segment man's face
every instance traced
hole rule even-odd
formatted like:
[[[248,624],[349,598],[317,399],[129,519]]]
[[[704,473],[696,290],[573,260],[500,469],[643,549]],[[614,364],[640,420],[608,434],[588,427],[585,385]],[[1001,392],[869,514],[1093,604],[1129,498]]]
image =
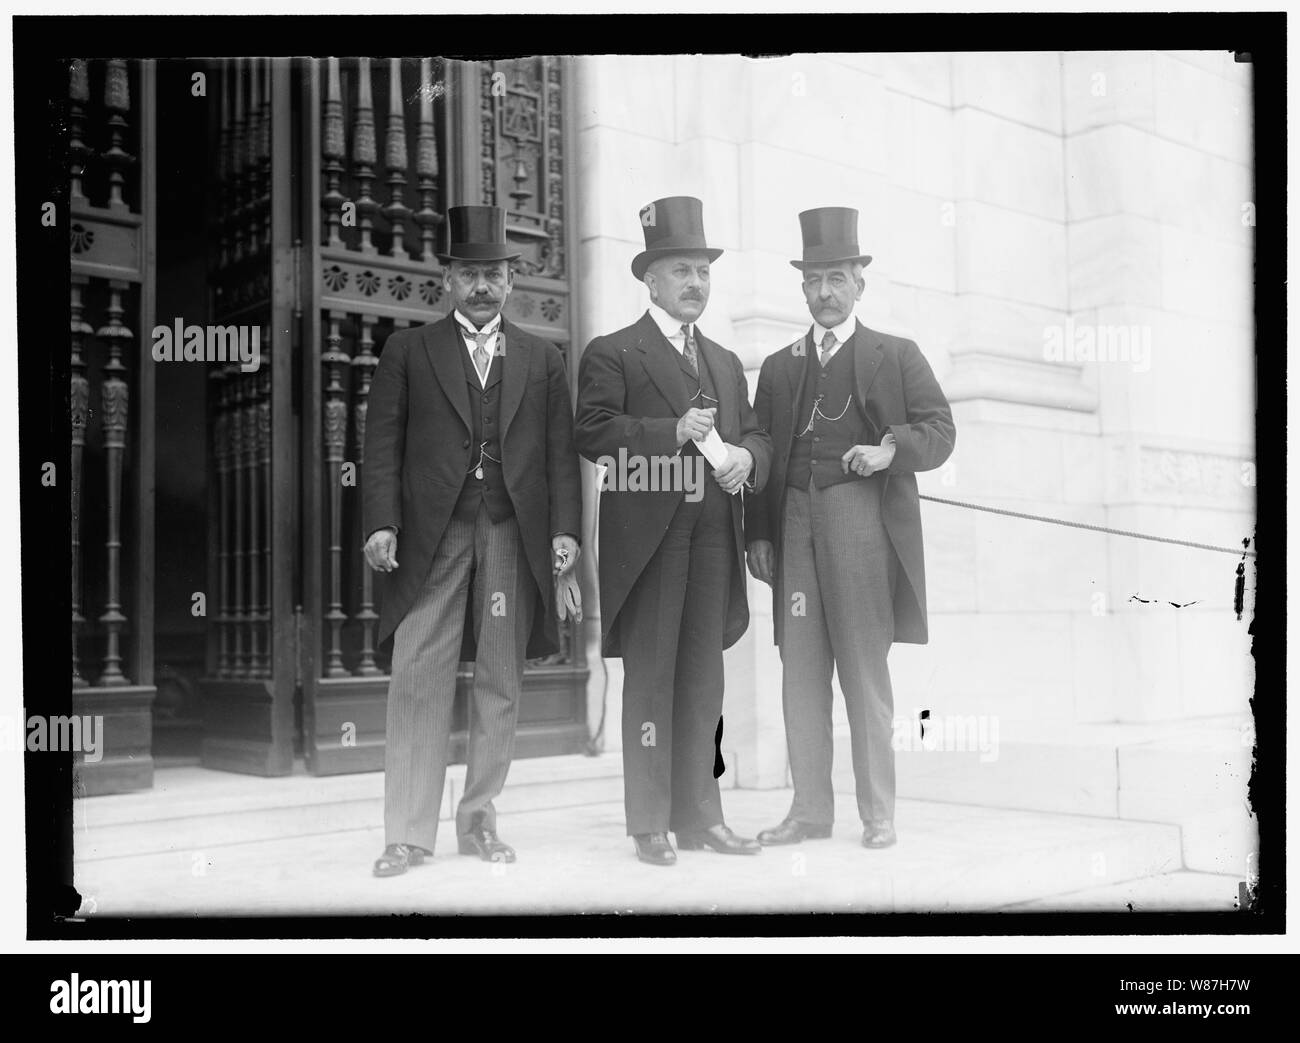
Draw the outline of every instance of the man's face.
[[[853,313],[854,303],[861,298],[866,283],[859,274],[855,275],[852,264],[847,263],[823,266],[810,266],[804,270],[803,289],[810,312],[815,320],[824,327],[829,328],[839,325]]]
[[[710,287],[710,263],[706,253],[696,252],[668,256],[657,259],[649,265],[645,274],[645,281],[652,301],[683,323],[694,323],[702,313],[709,299]]]
[[[451,297],[453,306],[480,328],[492,320],[501,310],[513,286],[513,276],[508,262],[469,262],[452,260],[444,273],[444,289]]]

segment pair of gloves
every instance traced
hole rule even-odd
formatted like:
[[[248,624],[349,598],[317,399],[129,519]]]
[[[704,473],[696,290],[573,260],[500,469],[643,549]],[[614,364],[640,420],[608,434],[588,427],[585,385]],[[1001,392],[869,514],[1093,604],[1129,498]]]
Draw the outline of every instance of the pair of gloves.
[[[557,555],[553,565],[553,571],[555,575],[555,594],[558,619],[562,622],[571,616],[575,622],[582,622],[582,597],[577,573],[576,562],[570,565],[566,560]],[[567,566],[567,571],[560,571]]]

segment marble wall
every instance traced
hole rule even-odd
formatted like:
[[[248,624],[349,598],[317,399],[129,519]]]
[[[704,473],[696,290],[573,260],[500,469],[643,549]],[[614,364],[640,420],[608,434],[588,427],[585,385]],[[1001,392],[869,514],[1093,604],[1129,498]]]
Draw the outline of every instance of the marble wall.
[[[679,193],[702,197],[708,238],[727,252],[714,264],[712,298],[700,327],[741,356],[753,385],[763,358],[802,333],[809,321],[791,258],[800,255],[798,211],[823,204],[858,207],[862,249],[874,255],[858,315],[870,326],[916,339],[953,403],[959,440],[948,466],[920,477],[923,494],[1233,547],[1252,532],[1254,506],[1253,189],[1249,67],[1211,52],[1068,53],[828,54],[757,60],[731,56],[614,56],[577,59],[579,289],[584,341],[635,321],[648,299],[628,268],[641,243],[638,209],[651,199]],[[896,711],[996,715],[1004,722],[1155,722],[1239,715],[1253,687],[1246,623],[1232,613],[1235,558],[926,503],[923,507],[932,643],[894,648]],[[779,659],[772,643],[769,589],[750,580],[752,626],[727,656],[726,739],[734,784],[782,785],[786,774]],[[620,662],[610,661],[605,748],[618,748]],[[604,678],[595,669],[592,698],[598,701]]]

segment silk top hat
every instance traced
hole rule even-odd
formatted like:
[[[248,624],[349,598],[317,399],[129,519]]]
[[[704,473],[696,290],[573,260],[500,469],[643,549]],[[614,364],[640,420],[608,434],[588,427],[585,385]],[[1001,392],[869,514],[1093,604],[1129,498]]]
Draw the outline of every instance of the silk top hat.
[[[631,263],[632,272],[638,280],[643,279],[648,265],[659,257],[687,252],[704,252],[712,262],[724,252],[720,249],[709,248],[706,243],[702,223],[702,201],[688,196],[674,196],[656,200],[641,209],[640,216],[645,242],[645,250],[637,255]]]
[[[846,207],[822,207],[799,213],[803,242],[803,259],[789,262],[800,271],[812,265],[821,265],[857,261],[867,266],[873,258],[860,252],[857,238],[858,210]]]
[[[453,260],[473,262],[509,261],[521,256],[506,240],[504,208],[487,205],[450,206],[447,216],[448,249],[436,255],[444,263]]]

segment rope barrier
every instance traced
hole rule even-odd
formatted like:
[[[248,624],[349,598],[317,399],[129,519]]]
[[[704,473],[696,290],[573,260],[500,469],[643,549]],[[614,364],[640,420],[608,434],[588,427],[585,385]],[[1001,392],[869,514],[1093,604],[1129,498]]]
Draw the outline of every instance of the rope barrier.
[[[1257,557],[1255,552],[1148,534],[1010,510],[922,494],[918,494],[920,499],[1004,516],[1036,521],[1113,535],[1199,549],[1245,557]]]

